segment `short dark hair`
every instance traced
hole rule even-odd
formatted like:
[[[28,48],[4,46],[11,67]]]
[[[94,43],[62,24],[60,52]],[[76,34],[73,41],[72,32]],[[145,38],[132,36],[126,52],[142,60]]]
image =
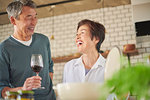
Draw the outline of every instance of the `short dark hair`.
[[[88,26],[90,29],[91,36],[91,40],[93,40],[93,37],[97,37],[95,38],[100,40],[99,41],[96,46],[97,51],[100,52],[100,49],[101,45],[105,38],[105,27],[101,24],[98,22],[92,21],[88,19],[83,19],[85,20],[81,20],[78,24],[77,29],[78,30],[80,26],[84,25],[88,25]]]
[[[11,16],[12,16],[17,19],[18,19],[20,14],[21,14],[23,6],[27,6],[32,8],[36,8],[36,4],[31,0],[16,0],[12,2],[8,5],[6,10],[8,14],[8,16],[9,20]]]

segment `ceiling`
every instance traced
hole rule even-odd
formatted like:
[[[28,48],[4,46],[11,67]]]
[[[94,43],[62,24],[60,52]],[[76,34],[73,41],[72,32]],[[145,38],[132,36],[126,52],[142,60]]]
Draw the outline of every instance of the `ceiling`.
[[[54,15],[54,16],[70,13],[82,11],[86,11],[87,10],[100,8],[105,7],[112,7],[122,5],[130,4],[132,2],[129,0],[33,0],[37,5],[38,6],[37,11],[39,19],[40,18],[49,17]],[[14,0],[0,0],[0,25],[4,24],[8,24],[9,22],[6,12],[6,8],[8,4],[12,1]],[[53,8],[54,13],[52,13],[50,9],[52,9],[51,7],[54,3],[55,5],[56,3],[55,8]],[[47,7],[46,4],[49,4]],[[46,7],[41,7],[44,6]],[[64,3],[65,2],[67,3]]]

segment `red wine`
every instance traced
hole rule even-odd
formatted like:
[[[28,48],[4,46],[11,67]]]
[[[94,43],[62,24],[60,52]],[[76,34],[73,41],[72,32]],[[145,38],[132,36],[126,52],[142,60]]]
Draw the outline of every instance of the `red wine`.
[[[33,65],[32,68],[33,71],[37,73],[39,73],[42,68],[42,66],[37,65]]]

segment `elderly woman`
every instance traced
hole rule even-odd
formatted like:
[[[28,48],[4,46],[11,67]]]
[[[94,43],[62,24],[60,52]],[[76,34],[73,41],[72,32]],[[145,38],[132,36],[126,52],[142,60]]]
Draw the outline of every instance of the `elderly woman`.
[[[104,80],[105,61],[105,59],[100,53],[99,54],[101,45],[105,38],[105,27],[101,24],[97,22],[96,22],[86,19],[82,20],[78,23],[78,24],[76,36],[75,41],[79,52],[83,54],[82,55],[80,58],[76,59],[74,59],[70,61],[65,64],[63,80],[64,83],[77,82],[91,82],[102,83]]]

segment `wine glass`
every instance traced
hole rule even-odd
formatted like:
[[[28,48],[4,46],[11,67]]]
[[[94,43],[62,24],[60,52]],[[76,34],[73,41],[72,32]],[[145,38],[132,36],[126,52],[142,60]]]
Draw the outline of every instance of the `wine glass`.
[[[39,76],[39,73],[43,67],[43,62],[42,55],[40,54],[32,54],[31,59],[31,66],[32,70],[36,73],[36,76]],[[33,88],[33,90],[38,89],[45,89],[45,87],[41,87],[37,88]]]

